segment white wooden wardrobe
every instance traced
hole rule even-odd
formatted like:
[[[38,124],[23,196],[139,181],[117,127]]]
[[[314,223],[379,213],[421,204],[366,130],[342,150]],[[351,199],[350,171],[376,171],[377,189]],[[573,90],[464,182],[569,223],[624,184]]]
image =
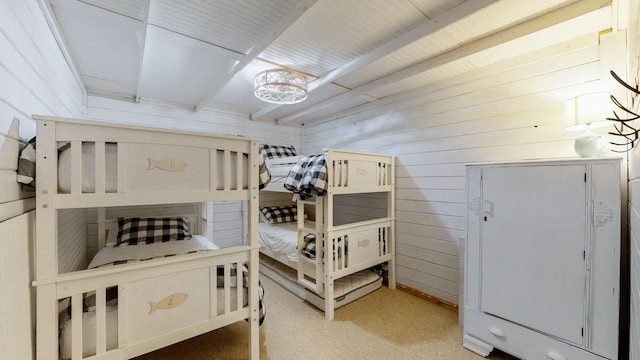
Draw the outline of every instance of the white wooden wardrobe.
[[[464,281],[464,347],[486,357],[495,347],[524,359],[581,360],[618,358],[619,279],[621,186],[620,159],[590,159],[483,164],[467,166],[468,207]]]

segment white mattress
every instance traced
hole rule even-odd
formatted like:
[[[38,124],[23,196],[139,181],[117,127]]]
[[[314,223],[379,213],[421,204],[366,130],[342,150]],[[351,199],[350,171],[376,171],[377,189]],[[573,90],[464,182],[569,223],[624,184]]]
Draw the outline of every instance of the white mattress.
[[[91,193],[95,192],[95,144],[91,143],[82,143],[82,192],[87,193]],[[117,192],[117,145],[113,143],[107,143],[105,146],[105,192],[110,193]],[[67,149],[59,153],[58,164],[58,186],[60,192],[69,193],[71,188],[71,151]],[[225,175],[223,170],[224,156],[222,151],[218,151],[216,162],[218,168],[216,172],[217,178],[218,190],[223,190]],[[245,155],[243,162],[242,188],[247,188],[248,177],[246,173],[248,159]],[[237,175],[237,162],[232,157],[230,163],[230,174]],[[235,176],[231,176],[230,188],[236,188],[237,180]]]
[[[220,248],[204,236],[196,235],[192,235],[192,239],[176,241],[158,242],[150,244],[128,245],[123,244],[117,247],[108,246],[100,250],[94,257],[87,268],[89,269],[124,260],[132,261],[136,261],[173,254],[184,254],[195,251],[216,250]]]
[[[297,245],[297,222],[286,223],[270,225],[265,223],[259,223],[259,241],[260,245],[267,248],[272,252],[276,254],[285,256],[289,261],[296,262],[298,258]]]

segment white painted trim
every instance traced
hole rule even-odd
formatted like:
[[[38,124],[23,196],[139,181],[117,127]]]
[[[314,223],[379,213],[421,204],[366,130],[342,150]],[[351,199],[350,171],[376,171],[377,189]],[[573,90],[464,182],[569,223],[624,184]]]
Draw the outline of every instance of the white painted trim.
[[[58,45],[61,52],[67,63],[72,74],[78,85],[83,90],[83,95],[86,99],[87,94],[86,90],[86,86],[83,81],[65,42],[64,39],[59,30],[60,27],[57,22],[55,16],[53,16],[53,10],[49,1],[47,0],[37,0],[38,4],[42,11],[42,13]]]

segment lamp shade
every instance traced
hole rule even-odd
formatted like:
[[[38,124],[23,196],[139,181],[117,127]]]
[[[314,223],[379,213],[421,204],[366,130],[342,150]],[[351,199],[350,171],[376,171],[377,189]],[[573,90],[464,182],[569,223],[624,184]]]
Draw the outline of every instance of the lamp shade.
[[[592,93],[575,97],[569,100],[565,104],[565,118],[571,125],[564,129],[567,131],[581,131],[585,132],[576,137],[574,141],[574,149],[579,156],[584,158],[593,157],[600,157],[607,153],[601,138],[601,137],[591,132],[592,129],[603,127],[612,124],[606,118],[609,111],[609,95],[606,93]]]
[[[607,126],[611,124],[606,118],[610,110],[609,94],[602,92],[592,93],[579,96],[569,99],[565,104],[565,120],[571,124],[564,130],[569,131],[584,131]]]
[[[303,75],[282,69],[272,69],[263,71],[257,74],[254,79],[254,93],[257,98],[270,103],[281,104],[295,104],[303,101],[308,97],[307,80]]]

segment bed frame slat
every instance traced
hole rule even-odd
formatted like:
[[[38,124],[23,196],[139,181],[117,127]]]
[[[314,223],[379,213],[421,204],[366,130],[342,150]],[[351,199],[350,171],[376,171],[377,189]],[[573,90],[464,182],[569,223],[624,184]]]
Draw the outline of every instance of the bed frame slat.
[[[231,180],[231,165],[230,167],[231,162],[230,157],[231,159],[231,155],[229,150],[225,150],[223,159],[224,165],[224,184],[223,188],[225,192],[230,190]]]
[[[217,267],[210,267],[210,300],[211,298],[210,305],[210,318],[216,318],[218,315],[218,297],[217,293],[218,289],[217,278]]]
[[[230,296],[231,292],[231,264],[225,264],[224,267],[224,314],[229,314],[230,312],[230,306],[231,300]]]
[[[243,282],[243,274],[242,267],[243,269],[242,263],[237,263],[235,264],[236,268],[236,307],[235,307],[237,311],[243,308],[244,291]]]
[[[77,194],[82,193],[82,176],[83,170],[82,147],[82,141],[73,141],[70,143],[71,167],[70,181],[71,183],[71,194]]]
[[[106,152],[105,142],[97,141],[95,144],[95,158],[94,162],[95,170],[95,194],[104,194],[106,190],[105,180],[106,176],[106,159],[105,150]]]
[[[215,149],[210,149],[210,154],[209,158],[210,164],[209,171],[210,175],[209,179],[210,183],[209,187],[209,191],[215,191],[218,187],[218,179],[216,171],[218,167],[217,160],[218,156],[217,155],[218,151]]]
[[[71,297],[72,335],[72,360],[79,360],[83,358],[83,343],[82,338],[83,334],[82,323],[82,319],[83,305],[82,307],[83,294],[76,294]]]
[[[235,190],[241,190],[243,187],[243,175],[242,177],[243,172],[243,168],[244,154],[237,152],[236,153],[236,176],[235,174],[236,180],[236,186]]]
[[[106,352],[106,288],[101,288],[96,290],[96,355],[100,355]]]
[[[117,150],[117,193],[126,193],[128,189],[127,189],[126,185],[127,173],[126,169],[127,159],[127,143],[118,143]]]

